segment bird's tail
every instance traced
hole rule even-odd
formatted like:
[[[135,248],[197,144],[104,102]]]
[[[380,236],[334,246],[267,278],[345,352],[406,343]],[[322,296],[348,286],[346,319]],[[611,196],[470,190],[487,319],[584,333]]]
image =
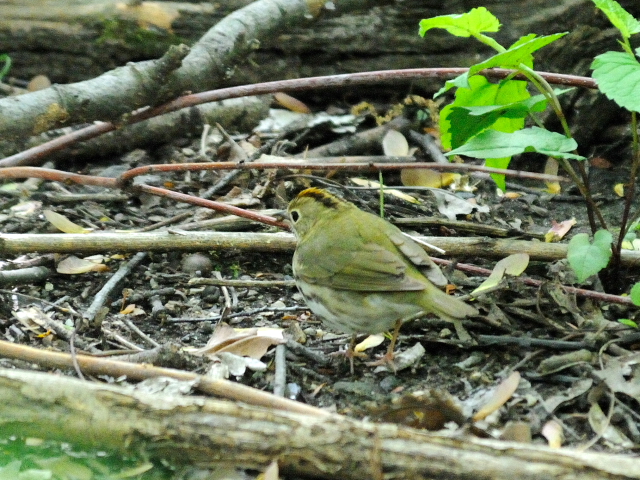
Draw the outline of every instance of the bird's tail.
[[[453,321],[455,319],[461,319],[466,317],[478,315],[479,313],[475,308],[452,296],[448,295],[439,289],[434,285],[430,285],[428,289],[427,295],[423,296],[424,300],[423,305],[424,310],[435,314],[445,320]]]

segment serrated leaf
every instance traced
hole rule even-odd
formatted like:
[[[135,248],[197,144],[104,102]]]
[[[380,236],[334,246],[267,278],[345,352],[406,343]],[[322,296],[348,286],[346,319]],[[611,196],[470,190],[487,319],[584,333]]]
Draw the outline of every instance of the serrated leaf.
[[[610,21],[621,33],[624,38],[628,38],[633,34],[640,32],[640,23],[615,0],[593,0],[595,5],[607,16]]]
[[[441,141],[444,149],[456,148],[464,144],[470,138],[488,127],[501,131],[512,132],[521,129],[524,125],[524,118],[509,118],[490,113],[485,116],[472,116],[466,108],[471,107],[486,107],[500,105],[505,105],[531,98],[527,88],[527,83],[523,81],[502,81],[496,84],[489,82],[484,76],[475,76],[469,79],[469,88],[458,88],[455,100],[441,111],[440,118]]]
[[[478,35],[484,32],[497,32],[501,26],[499,20],[484,7],[474,8],[467,13],[446,15],[421,20],[419,34],[424,37],[427,31],[434,28],[440,28],[455,36],[462,37],[469,37],[473,35]]]
[[[561,134],[536,127],[532,127],[510,133],[488,130],[481,133],[469,140],[466,144],[447,153],[444,155],[464,155],[479,158],[498,158],[507,157],[526,152],[536,152],[546,155],[555,157],[579,160],[584,160],[584,157],[569,153],[577,148],[575,140],[568,138]]]
[[[453,79],[446,81],[444,86],[434,94],[434,99],[445,93],[452,88],[470,88],[468,71],[464,73]]]
[[[585,233],[578,234],[573,237],[569,243],[568,247],[567,258],[570,265],[576,274],[580,283],[590,276],[596,274],[608,265],[611,253],[612,234],[606,230],[600,230],[595,233],[592,244],[589,240],[589,236]]]
[[[513,49],[530,41],[536,38],[537,38],[537,34],[532,33],[521,37],[512,44],[509,48],[509,50]]]
[[[521,44],[517,42],[515,47],[510,47],[507,51],[497,54],[482,62],[471,67],[469,71],[469,77],[484,69],[497,67],[502,68],[517,68],[523,63],[531,68],[532,64],[532,54],[541,48],[557,40],[567,34],[566,32],[538,37]]]
[[[630,297],[634,305],[640,306],[640,282],[635,284],[632,288],[630,293]]]
[[[618,105],[631,111],[640,111],[640,64],[630,53],[609,51],[597,56],[591,64],[593,71],[592,76],[598,83],[598,88],[610,99],[616,102]]]

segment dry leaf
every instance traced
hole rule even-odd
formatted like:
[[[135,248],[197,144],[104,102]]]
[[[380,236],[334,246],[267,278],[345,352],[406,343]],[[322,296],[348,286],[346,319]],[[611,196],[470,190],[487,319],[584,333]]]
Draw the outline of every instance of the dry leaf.
[[[121,313],[119,314],[136,316],[145,314],[145,312],[142,308],[138,307],[134,304],[129,304],[123,309],[118,313]]]
[[[425,392],[416,392],[404,395],[394,400],[392,404],[376,408],[371,414],[376,420],[404,425],[414,428],[433,431],[442,429],[446,423],[452,421],[460,426],[466,423],[466,417],[451,395],[447,391],[430,390]]]
[[[640,354],[635,353],[627,356],[614,358],[608,360],[604,369],[599,371],[594,371],[594,375],[603,380],[612,392],[617,393],[623,393],[633,398],[637,401],[640,401]]]
[[[400,371],[416,365],[426,352],[424,348],[420,343],[416,343],[415,345],[394,355],[393,366],[387,364],[378,366],[375,368],[374,373],[389,371]]]
[[[294,112],[303,113],[311,113],[311,111],[306,104],[295,98],[283,92],[276,92],[274,95],[274,99],[281,105],[286,108]]]
[[[357,344],[354,348],[354,352],[362,352],[368,349],[376,347],[383,343],[385,338],[384,334],[378,334],[374,335],[370,335],[361,342]]]
[[[501,440],[517,442],[522,443],[531,443],[532,441],[531,427],[528,423],[520,421],[509,421],[505,426],[500,436]]]
[[[572,386],[562,390],[558,393],[544,400],[543,405],[547,413],[551,414],[560,406],[565,403],[573,400],[589,391],[593,384],[593,379],[588,378],[579,380],[573,383]]]
[[[477,211],[483,213],[489,213],[490,210],[488,206],[484,205],[483,206],[471,203],[471,202],[461,198],[454,194],[445,190],[433,188],[429,188],[429,190],[435,197],[439,212],[451,220],[456,220],[456,215],[467,215]]]
[[[544,173],[550,175],[557,175],[559,166],[557,160],[551,157],[549,157],[546,162],[545,166]],[[561,187],[559,182],[555,181],[556,182],[545,182],[547,188],[547,192],[554,194],[559,194],[561,191]]]
[[[478,287],[470,294],[474,296],[498,285],[505,275],[514,276],[519,276],[527,268],[529,261],[529,255],[524,253],[511,255],[497,262],[490,276]]]
[[[265,470],[265,471],[259,474],[256,478],[256,480],[278,480],[279,476],[279,470],[277,460],[273,460],[270,464]]]
[[[522,196],[522,193],[516,192],[504,192],[501,196],[504,198],[511,200],[516,199]]]
[[[168,7],[168,5],[162,3],[143,1],[128,4],[123,2],[116,3],[116,8],[121,11],[126,18],[130,18],[136,21],[139,26],[146,29],[153,26],[172,32],[171,26],[174,20],[180,16],[177,9]]]
[[[245,357],[229,352],[220,352],[215,355],[215,358],[221,363],[216,367],[224,373],[224,377],[217,377],[220,378],[227,378],[231,375],[238,377],[243,376],[247,369],[257,372],[266,371],[268,365],[257,359],[249,357]],[[214,371],[214,367],[212,366],[212,372]]]
[[[43,213],[46,219],[54,226],[59,230],[65,233],[82,234],[90,233],[93,229],[88,229],[80,226],[71,221],[66,217],[50,210],[44,210]]]
[[[48,324],[51,319],[52,312],[47,314],[38,308],[36,307],[30,307],[11,312],[14,318],[15,318],[28,330],[37,333],[48,330]]]
[[[554,420],[550,420],[543,426],[541,433],[547,440],[549,448],[560,448],[564,439],[563,430],[562,426]]]
[[[235,354],[241,356],[247,356],[256,359],[261,358],[272,345],[285,343],[282,329],[259,329],[255,328],[238,331],[224,323],[220,323],[216,328],[206,346],[191,353],[211,357],[221,352],[226,352]]]
[[[601,169],[608,169],[613,167],[612,163],[608,160],[602,157],[593,157],[591,158],[590,159],[590,166]]]
[[[96,256],[83,259],[73,256],[69,256],[57,264],[56,271],[62,274],[79,274],[91,272],[99,272],[110,271],[109,267],[103,264],[101,259],[96,258]]]
[[[416,198],[412,196],[395,189],[388,188],[383,186],[382,189],[385,194],[391,195],[413,204],[418,204],[420,203]],[[361,178],[354,177],[350,179],[355,185],[376,188],[380,188],[380,183],[375,181]]]
[[[622,198],[623,196],[624,198],[624,185],[623,183],[619,183],[615,185],[613,189],[616,194],[617,195]]]
[[[545,242],[549,243],[550,242],[560,241],[570,230],[572,226],[576,224],[576,220],[577,219],[573,218],[559,223],[552,219],[552,226],[550,230],[545,234]]]
[[[591,404],[588,416],[589,423],[595,433],[602,436],[603,439],[618,447],[627,448],[631,448],[635,445],[631,440],[622,433],[623,432],[613,425],[604,413],[597,402]]]
[[[9,208],[10,212],[17,217],[28,217],[38,212],[42,205],[42,202],[36,201],[30,201],[26,202],[21,202]]]
[[[507,378],[500,383],[491,396],[488,402],[483,405],[473,417],[474,421],[482,420],[492,413],[497,410],[509,400],[518,387],[520,380],[520,375],[518,371],[514,372]]]
[[[407,156],[409,152],[409,146],[405,137],[402,133],[395,130],[388,130],[382,140],[383,153],[387,156]]]
[[[51,86],[51,82],[47,76],[43,75],[37,75],[32,78],[29,82],[27,86],[27,90],[31,92],[42,90]]]
[[[401,169],[401,181],[404,186],[417,186],[439,188],[448,186],[460,180],[461,175],[457,173],[441,172],[430,169]]]

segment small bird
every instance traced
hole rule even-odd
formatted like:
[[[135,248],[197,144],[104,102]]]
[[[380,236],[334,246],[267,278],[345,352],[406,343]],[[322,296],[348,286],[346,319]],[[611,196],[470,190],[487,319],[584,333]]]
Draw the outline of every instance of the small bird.
[[[288,212],[298,243],[293,257],[293,272],[298,288],[312,312],[330,329],[353,334],[351,350],[357,333],[377,334],[394,329],[386,361],[391,362],[396,339],[403,319],[422,312],[434,313],[441,318],[459,324],[462,318],[478,314],[476,309],[460,300],[446,294],[435,285],[444,286],[448,283],[437,265],[429,257],[422,247],[389,222],[319,188],[307,188],[289,203]]]

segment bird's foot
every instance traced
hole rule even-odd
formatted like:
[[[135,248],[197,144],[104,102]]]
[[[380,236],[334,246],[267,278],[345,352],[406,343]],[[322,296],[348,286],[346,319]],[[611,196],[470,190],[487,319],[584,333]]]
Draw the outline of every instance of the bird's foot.
[[[388,352],[374,361],[365,363],[368,366],[385,366],[391,369],[395,373],[397,373],[397,369],[394,361],[395,355],[393,351],[386,351]]]

